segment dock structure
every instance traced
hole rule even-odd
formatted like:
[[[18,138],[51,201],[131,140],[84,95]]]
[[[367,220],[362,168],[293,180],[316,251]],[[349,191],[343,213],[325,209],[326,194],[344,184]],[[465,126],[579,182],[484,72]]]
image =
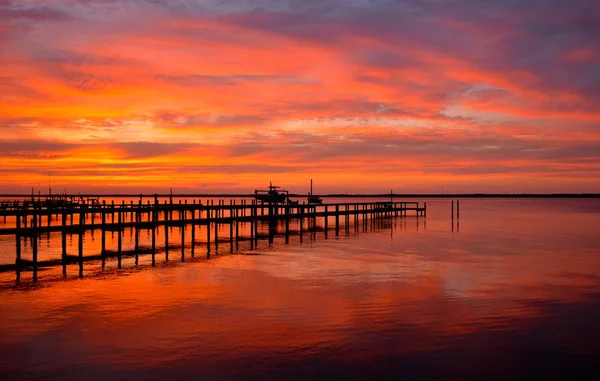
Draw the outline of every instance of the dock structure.
[[[326,237],[332,229],[339,236],[341,218],[347,232],[353,224],[357,230],[360,223],[365,227],[378,219],[398,217],[427,217],[427,203],[422,206],[417,202],[354,202],[319,204],[271,204],[254,200],[211,200],[204,203],[194,200],[174,203],[172,197],[162,202],[155,196],[152,203],[149,196],[141,197],[137,201],[74,203],[60,205],[29,201],[4,201],[0,207],[0,216],[6,221],[0,231],[0,236],[11,235],[15,237],[15,264],[0,265],[0,272],[15,271],[17,283],[23,270],[33,271],[33,282],[37,281],[38,267],[61,266],[66,277],[66,265],[78,264],[79,275],[83,277],[84,261],[100,261],[103,268],[108,257],[117,257],[117,268],[121,268],[122,256],[135,256],[136,266],[140,255],[151,255],[153,267],[158,250],[164,251],[164,259],[168,262],[171,250],[179,248],[168,237],[173,228],[181,228],[181,260],[185,261],[185,247],[189,249],[190,257],[195,257],[197,246],[204,246],[207,258],[218,251],[221,244],[231,253],[238,249],[240,242],[249,241],[251,251],[261,239],[268,239],[271,244],[275,236],[284,236],[287,245],[290,235],[299,235],[301,243],[303,233],[314,233],[321,229]],[[52,233],[61,235],[62,250],[60,259],[38,261],[38,245],[41,237]],[[84,237],[87,232],[93,235],[97,230],[100,234],[100,252],[84,253]],[[67,253],[67,235],[77,238],[77,255],[71,255]],[[132,250],[123,251],[122,238],[127,230],[135,243]],[[116,234],[118,239],[116,250],[106,250],[106,234]],[[146,232],[151,238],[151,246],[140,247],[140,232]],[[24,260],[22,247],[29,241],[31,246],[31,260]],[[203,226],[207,237],[196,239],[196,229]],[[157,234],[164,232],[164,244],[158,243]],[[219,236],[224,225],[227,233],[224,237]],[[190,232],[186,243],[186,232],[189,228]],[[333,226],[329,225],[331,219],[335,220]],[[266,225],[268,233],[262,233]],[[322,220],[322,227],[317,223]]]

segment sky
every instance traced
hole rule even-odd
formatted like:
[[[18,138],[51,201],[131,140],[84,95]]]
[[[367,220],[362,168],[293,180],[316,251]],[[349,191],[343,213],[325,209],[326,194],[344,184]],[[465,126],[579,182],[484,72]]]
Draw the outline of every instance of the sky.
[[[345,192],[449,193],[454,192],[600,192],[600,2],[596,0],[211,0],[84,0],[22,1],[0,0],[0,193],[47,191],[49,176],[54,192],[158,192],[173,188],[174,192],[248,192],[272,182],[298,193],[307,192],[313,178],[316,193]]]

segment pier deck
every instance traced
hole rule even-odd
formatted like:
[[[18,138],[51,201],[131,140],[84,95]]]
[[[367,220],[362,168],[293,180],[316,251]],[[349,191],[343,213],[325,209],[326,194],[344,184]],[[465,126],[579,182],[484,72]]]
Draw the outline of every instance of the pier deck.
[[[346,229],[350,226],[352,219],[355,225],[380,218],[401,217],[426,217],[427,205],[420,206],[418,202],[364,202],[320,204],[272,204],[231,200],[227,204],[223,199],[204,204],[194,201],[190,203],[174,203],[170,200],[163,203],[158,201],[142,203],[141,198],[139,203],[83,203],[63,205],[45,205],[41,202],[25,201],[3,202],[0,206],[0,216],[4,221],[4,227],[0,228],[0,235],[15,235],[15,265],[0,265],[0,272],[16,270],[18,283],[21,271],[30,269],[34,272],[33,281],[37,281],[38,266],[62,266],[66,276],[66,264],[79,263],[79,275],[83,276],[83,263],[92,260],[101,260],[104,267],[105,258],[117,256],[120,269],[122,256],[134,256],[138,264],[138,254],[151,254],[153,266],[157,249],[164,250],[167,261],[172,245],[169,240],[169,231],[174,227],[181,228],[181,248],[183,261],[186,242],[185,229],[190,228],[189,247],[192,257],[196,246],[206,245],[206,256],[210,258],[212,245],[217,251],[219,244],[230,243],[230,253],[239,242],[250,241],[251,249],[260,238],[268,238],[271,242],[275,235],[283,235],[287,244],[290,234],[302,236],[303,231],[308,232],[317,228],[317,218],[323,222],[323,230],[327,235],[330,219],[334,220],[332,228],[339,235],[340,219],[344,219]],[[55,260],[37,261],[38,241],[43,234],[62,233],[62,258]],[[83,238],[86,232],[101,232],[101,248],[99,253],[83,253]],[[136,236],[133,250],[126,251],[122,249],[122,236],[125,230]],[[117,251],[110,251],[105,248],[106,232],[119,235]],[[78,236],[77,256],[67,254],[67,235]],[[147,231],[151,236],[151,247],[142,248],[139,244],[140,231]],[[21,259],[22,246],[28,239],[31,243],[32,260]],[[206,239],[196,240],[196,227],[204,226]],[[229,226],[227,238],[219,238],[219,227]],[[156,238],[158,230],[164,231],[164,244],[158,244]],[[259,234],[259,224],[268,226],[268,234]],[[291,222],[295,222],[298,230],[290,229]],[[278,233],[278,224],[283,231]]]

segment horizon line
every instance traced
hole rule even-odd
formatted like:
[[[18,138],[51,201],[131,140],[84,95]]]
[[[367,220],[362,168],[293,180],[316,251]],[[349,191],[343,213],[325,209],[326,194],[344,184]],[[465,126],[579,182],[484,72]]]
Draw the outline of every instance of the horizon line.
[[[315,194],[315,196],[333,198],[337,197],[342,198],[357,197],[372,198],[379,197],[383,198],[392,197],[426,197],[430,198],[469,197],[473,198],[482,197],[537,197],[541,198],[546,197],[585,198],[600,198],[600,193],[482,193],[476,192],[474,193],[387,193],[341,193]],[[162,198],[169,197],[245,197],[249,198],[254,197],[254,193],[76,193],[66,193],[52,194],[44,193],[35,194],[7,193],[5,194],[0,194],[0,198],[5,198],[12,197],[21,198],[59,196],[76,197],[112,197],[135,198],[141,197],[145,198],[154,197],[158,197]],[[308,194],[290,193],[288,197],[307,197]]]

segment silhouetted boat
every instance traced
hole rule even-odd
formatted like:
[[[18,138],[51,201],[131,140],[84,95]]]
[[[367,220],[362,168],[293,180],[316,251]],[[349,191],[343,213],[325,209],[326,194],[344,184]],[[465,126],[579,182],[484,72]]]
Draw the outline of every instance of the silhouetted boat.
[[[273,186],[271,183],[268,190],[255,190],[255,199],[259,201],[270,203],[284,203],[288,198],[288,190],[283,190],[278,186]]]
[[[322,204],[322,199],[312,194],[313,188],[313,183],[311,178],[311,181],[310,192],[307,198],[309,204]]]

